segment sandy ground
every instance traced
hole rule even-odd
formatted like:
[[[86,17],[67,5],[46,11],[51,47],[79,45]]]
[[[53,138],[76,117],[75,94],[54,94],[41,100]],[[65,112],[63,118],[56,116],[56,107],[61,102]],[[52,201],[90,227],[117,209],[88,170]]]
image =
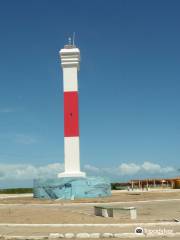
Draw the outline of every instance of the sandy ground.
[[[137,227],[141,223],[161,223],[159,222],[168,223],[173,223],[175,218],[180,220],[180,191],[175,191],[167,192],[169,191],[140,192],[142,193],[134,192],[119,192],[113,192],[112,197],[96,199],[90,199],[71,201],[55,201],[34,199],[29,196],[24,196],[11,198],[0,198],[0,224],[6,223],[15,223],[24,224],[22,223],[32,224],[36,223],[43,224],[50,224],[59,223],[63,224],[93,223],[107,223],[105,224],[119,223],[123,224],[128,223],[132,224],[137,223]],[[11,235],[42,235],[54,232],[64,233],[67,232],[124,232],[134,232],[136,226],[132,225],[119,227],[54,227],[42,227],[44,226],[36,227],[24,227],[2,226],[0,225],[0,234]],[[128,216],[122,214],[122,218],[106,218],[94,216],[94,205],[99,204],[112,204],[116,206],[135,206],[137,209],[137,220],[130,220]],[[170,230],[173,232],[180,232],[180,224],[178,225],[165,225],[146,227],[148,229],[163,229]],[[178,238],[170,238],[173,239],[180,239]]]
[[[135,201],[156,199],[176,199],[174,198],[180,199],[180,190],[167,190],[163,190],[146,192],[146,191],[142,192],[134,191],[136,192],[120,191],[112,191],[112,194],[113,193],[111,197],[102,198],[88,199],[82,199],[70,201],[66,200],[55,201],[49,200],[44,200],[34,199],[31,195],[31,194],[22,195],[22,194],[17,195],[11,194],[0,194],[0,204],[2,203],[11,204],[16,203],[21,203],[25,204],[30,203],[35,204],[39,203],[43,204],[50,203],[48,204],[62,203],[60,204],[67,203],[97,203],[102,202],[100,203],[107,202],[117,202],[126,201],[130,202],[131,201]]]
[[[167,239],[172,240],[180,240],[180,238],[178,237],[166,238],[168,237],[161,237],[155,238],[157,237],[153,238],[155,237],[151,238],[153,237],[147,238],[149,237],[141,238],[143,237],[139,238],[132,238],[130,239],[139,240],[163,240],[164,239],[169,240]],[[100,238],[100,240],[106,240],[109,238]],[[131,238],[123,238],[123,240],[128,240]],[[71,240],[77,240],[77,238],[71,238]],[[94,238],[88,238],[88,240],[94,240]],[[118,238],[111,238],[114,239],[120,239]],[[13,240],[17,240],[15,237]],[[22,240],[26,240],[26,238],[25,238]],[[3,238],[2,240],[4,240]],[[1,237],[0,239],[1,240]]]
[[[176,200],[175,203],[169,200],[161,202],[161,201],[146,202],[120,203],[122,204],[114,203],[113,205],[118,207],[133,206],[137,208],[137,216],[138,216],[136,221],[129,219],[126,213],[122,214],[122,218],[105,218],[94,216],[94,207],[90,205],[71,205],[71,204],[63,206],[64,205],[52,205],[54,204],[46,205],[35,205],[24,204],[19,206],[17,205],[0,205],[0,223],[42,223],[40,224],[49,223],[120,223],[143,222],[155,222],[168,221],[172,222],[174,218],[180,219],[180,201]]]

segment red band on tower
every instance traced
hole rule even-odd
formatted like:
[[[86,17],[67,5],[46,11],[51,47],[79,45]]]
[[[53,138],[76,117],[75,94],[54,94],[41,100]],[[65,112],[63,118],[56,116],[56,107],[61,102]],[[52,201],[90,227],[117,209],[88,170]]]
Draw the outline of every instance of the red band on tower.
[[[64,92],[64,136],[67,137],[79,136],[79,125],[78,108],[78,92],[74,91],[75,92],[71,91],[73,92]]]

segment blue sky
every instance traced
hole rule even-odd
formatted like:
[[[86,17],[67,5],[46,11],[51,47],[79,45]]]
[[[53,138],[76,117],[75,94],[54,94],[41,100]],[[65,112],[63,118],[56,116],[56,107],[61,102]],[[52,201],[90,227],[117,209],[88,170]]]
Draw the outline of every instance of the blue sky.
[[[14,1],[7,0],[0,2],[0,117],[0,180],[3,186],[21,182],[25,184],[24,178],[15,176],[11,178],[11,171],[16,172],[21,165],[26,176],[27,165],[36,170],[35,177],[39,172],[38,168],[42,166],[47,169],[57,165],[62,168],[63,160],[63,99],[62,76],[58,52],[67,42],[67,38],[74,32],[76,33],[76,45],[81,49],[81,63],[79,77],[80,107],[81,163],[83,168],[91,174],[114,174],[122,180],[131,178],[155,175],[159,177],[163,175],[176,176],[180,158],[180,80],[180,32],[179,28],[180,20],[180,1],[152,0],[143,1],[101,0],[96,1],[70,0],[48,0]],[[144,172],[148,162],[151,169]],[[137,171],[131,171],[137,167]]]

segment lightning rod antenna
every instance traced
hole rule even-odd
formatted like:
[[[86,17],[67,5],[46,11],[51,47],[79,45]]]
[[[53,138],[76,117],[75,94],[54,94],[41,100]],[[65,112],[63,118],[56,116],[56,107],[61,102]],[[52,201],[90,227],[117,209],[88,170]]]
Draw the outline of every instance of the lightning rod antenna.
[[[73,32],[73,46],[75,46],[75,32]]]
[[[71,45],[71,37],[69,37],[68,40],[68,44]]]

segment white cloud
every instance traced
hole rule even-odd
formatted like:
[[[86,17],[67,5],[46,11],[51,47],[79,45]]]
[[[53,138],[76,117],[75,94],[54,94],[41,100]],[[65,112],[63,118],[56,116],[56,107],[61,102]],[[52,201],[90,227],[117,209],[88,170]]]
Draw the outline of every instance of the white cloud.
[[[110,176],[130,176],[128,177],[135,175],[143,176],[152,175],[156,175],[167,174],[171,173],[176,172],[175,168],[174,168],[170,166],[162,166],[158,164],[147,161],[146,161],[141,164],[131,163],[123,163],[118,166],[119,167],[102,168],[98,168],[94,166],[90,165],[85,165],[84,169],[91,173],[97,174],[98,173],[102,175],[106,174]]]
[[[120,173],[123,175],[133,175],[139,173],[156,174],[161,174],[170,173],[175,171],[176,170],[172,167],[166,166],[168,167],[162,167],[161,165],[157,164],[147,161],[142,164],[126,163],[122,163],[119,167]]]
[[[93,176],[93,175],[97,176],[122,177],[124,180],[124,177],[129,178],[129,179],[134,176],[143,177],[154,175],[158,176],[172,174],[176,173],[176,171],[173,167],[167,166],[163,166],[147,161],[141,164],[129,163],[123,163],[118,166],[119,167],[99,168],[88,164],[83,167],[88,176]],[[51,178],[56,177],[58,173],[64,171],[64,164],[60,163],[55,163],[41,166],[37,166],[30,164],[0,164],[0,181],[7,180],[31,180],[35,178],[44,178],[42,177]]]
[[[135,174],[139,172],[141,168],[142,167],[138,165],[133,163],[128,163],[130,164],[126,163],[122,163],[118,168],[119,169],[119,173],[122,175],[131,175]]]
[[[25,180],[43,177],[49,177],[49,178],[57,176],[57,174],[63,171],[64,167],[64,165],[60,163],[52,163],[54,164],[50,164],[42,166],[36,166],[29,164],[0,164],[0,180]]]
[[[142,169],[148,172],[153,173],[167,173],[171,172],[175,170],[173,167],[163,167],[158,164],[156,164],[149,162],[144,162],[142,166]]]
[[[97,173],[101,170],[100,169],[94,166],[88,164],[84,166],[84,169],[91,172]]]

